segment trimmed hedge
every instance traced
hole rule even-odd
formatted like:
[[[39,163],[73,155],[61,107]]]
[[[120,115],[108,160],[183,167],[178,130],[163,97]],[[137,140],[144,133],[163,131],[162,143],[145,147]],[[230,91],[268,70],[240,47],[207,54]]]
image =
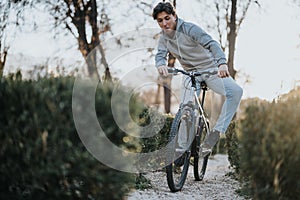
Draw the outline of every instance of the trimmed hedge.
[[[241,177],[249,181],[246,187],[250,191],[255,199],[299,199],[300,193],[300,123],[300,94],[296,95],[291,95],[278,100],[278,102],[267,103],[261,104],[255,103],[247,108],[245,112],[246,115],[244,120],[242,120],[242,134],[240,143],[241,147],[240,152],[240,171]]]
[[[23,81],[20,74],[9,76],[9,78],[0,78],[0,157],[1,161],[0,168],[0,195],[2,199],[113,199],[120,200],[134,187],[135,176],[131,174],[120,172],[107,167],[95,159],[84,147],[78,136],[74,125],[72,113],[72,93],[74,78],[69,77],[51,78],[41,78],[36,81],[31,80]],[[111,88],[98,88],[95,97],[97,113],[105,113],[99,120],[109,138],[116,144],[120,146],[125,135],[113,122],[113,117],[110,111],[110,102]],[[139,148],[138,142],[130,144],[130,148]],[[139,110],[133,107],[133,113]]]
[[[149,138],[143,138],[140,140],[142,147],[142,153],[152,152],[161,148],[167,145],[169,136],[170,128],[172,124],[174,117],[175,116],[171,115],[167,114],[168,115],[163,115],[163,117],[165,120],[165,122],[161,130],[154,130],[159,128],[160,127],[153,127],[153,132],[157,132],[159,133],[154,136]],[[149,124],[150,124],[150,114],[157,125],[162,123],[159,115],[162,115],[149,109],[146,109],[141,113],[139,123],[141,126],[145,126]],[[155,112],[152,115],[151,112]]]
[[[230,124],[226,132],[226,135],[225,146],[227,150],[228,158],[230,165],[234,170],[236,174],[239,174],[240,166],[240,157],[239,140],[238,127],[239,121],[235,120],[233,120]]]

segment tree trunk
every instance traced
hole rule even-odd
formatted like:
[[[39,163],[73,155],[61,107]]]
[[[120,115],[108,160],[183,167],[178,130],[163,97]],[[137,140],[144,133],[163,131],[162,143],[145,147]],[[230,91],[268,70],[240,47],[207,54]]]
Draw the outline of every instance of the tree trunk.
[[[105,54],[104,48],[103,47],[100,41],[99,46],[99,48],[101,56],[101,61],[105,68],[105,75],[104,79],[106,82],[110,82],[112,81],[112,77],[110,71],[109,66],[106,59]]]
[[[0,63],[0,77],[4,76],[3,75],[4,68],[4,64],[1,60]]]
[[[229,31],[227,39],[228,39],[229,50],[228,57],[228,66],[231,77],[235,79],[236,71],[234,68],[234,58],[235,50],[236,38],[237,36],[236,31],[237,27],[236,26],[236,22],[237,0],[233,0],[231,1],[232,3],[231,10],[230,21],[228,25],[229,27]]]
[[[170,113],[171,105],[171,86],[172,76],[168,76],[168,77],[164,79],[163,83],[164,89],[164,103],[165,111],[166,113]],[[168,59],[168,67],[174,67],[175,61],[175,57],[171,54],[169,52]]]
[[[87,67],[88,67],[89,76],[93,78],[95,78],[99,80],[100,80],[100,78],[97,68],[97,52],[94,50],[93,50],[89,52],[86,58]]]
[[[4,52],[0,54],[0,77],[2,77],[3,76],[4,68],[6,62],[7,52],[8,54],[7,50],[4,50]]]
[[[173,77],[169,76],[168,77],[164,79],[163,85],[164,89],[164,103],[165,111],[166,113],[170,113],[171,103],[171,82],[172,78]]]
[[[160,102],[160,94],[161,86],[159,82],[157,85],[157,92],[155,98],[155,102],[154,103],[156,106],[156,108],[159,108]],[[159,79],[158,82],[160,81]]]

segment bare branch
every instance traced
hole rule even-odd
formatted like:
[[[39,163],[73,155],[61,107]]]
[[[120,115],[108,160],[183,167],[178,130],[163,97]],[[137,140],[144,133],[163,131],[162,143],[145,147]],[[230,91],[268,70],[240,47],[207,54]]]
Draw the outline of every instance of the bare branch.
[[[225,9],[226,11],[225,20],[226,18],[226,24],[229,24],[230,21],[229,16],[229,7],[230,7],[229,3],[228,3]]]
[[[217,29],[219,37],[219,42],[222,46],[222,34],[220,24],[220,10],[219,5],[216,1],[215,3],[215,7],[217,11],[217,17],[216,15],[217,21]]]
[[[251,1],[253,0],[248,0],[247,4],[246,5],[242,10],[242,12],[243,10],[242,15],[240,19],[237,24],[236,32],[237,34],[239,30],[241,25],[245,18],[249,8],[251,4]],[[259,3],[256,1],[255,1],[255,2]]]
[[[256,0],[253,2],[258,5],[259,8],[261,8],[261,4]]]
[[[75,38],[78,39],[78,38],[74,32],[73,31],[69,24],[66,22],[65,23],[66,27]]]
[[[136,6],[136,8],[137,8],[143,12],[146,16],[152,16],[152,7],[154,3],[154,1],[152,0],[152,1],[150,4],[149,1],[144,2],[146,1],[144,1],[140,2],[142,1],[132,0],[135,2]]]

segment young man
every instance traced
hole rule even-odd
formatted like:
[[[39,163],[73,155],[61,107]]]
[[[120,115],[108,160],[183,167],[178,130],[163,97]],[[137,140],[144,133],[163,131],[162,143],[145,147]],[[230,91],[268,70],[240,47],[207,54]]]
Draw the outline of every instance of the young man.
[[[203,151],[201,156],[204,156],[211,153],[213,147],[219,139],[221,133],[225,133],[237,109],[241,99],[243,91],[241,87],[237,85],[235,81],[230,77],[227,65],[227,61],[223,52],[218,43],[209,35],[197,25],[190,23],[178,18],[173,7],[170,3],[159,3],[153,10],[152,15],[162,30],[162,34],[159,40],[157,52],[155,59],[157,69],[160,74],[164,76],[168,76],[167,59],[168,52],[175,56],[185,70],[202,72],[209,71],[217,71],[217,75],[212,75],[208,77],[199,77],[198,79],[206,82],[207,86],[215,92],[226,97],[226,99],[222,107],[222,110],[215,125],[206,138],[202,147]],[[186,77],[183,78],[182,86],[181,103],[184,105],[193,99],[193,91],[190,87],[189,81],[185,81]]]

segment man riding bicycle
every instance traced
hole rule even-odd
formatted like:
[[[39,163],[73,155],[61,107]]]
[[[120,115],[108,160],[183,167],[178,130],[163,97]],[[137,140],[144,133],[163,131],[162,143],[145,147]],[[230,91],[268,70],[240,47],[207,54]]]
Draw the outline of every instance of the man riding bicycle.
[[[166,65],[168,52],[172,54],[180,63],[185,70],[190,71],[196,71],[201,73],[210,71],[218,71],[216,75],[196,77],[200,81],[205,81],[208,87],[215,92],[226,97],[221,112],[215,125],[205,139],[202,148],[202,156],[206,156],[207,154],[211,153],[212,149],[219,139],[221,133],[225,133],[239,105],[242,96],[243,90],[234,80],[230,75],[228,70],[227,61],[224,53],[217,42],[209,35],[197,25],[183,20],[178,17],[173,7],[170,3],[166,3],[160,2],[153,10],[152,15],[162,30],[161,36],[159,40],[155,62],[159,73],[164,76],[168,76],[168,68]],[[187,105],[189,101],[193,101],[193,90],[189,81],[186,81],[188,77],[183,77],[181,89],[181,101],[182,105]]]

